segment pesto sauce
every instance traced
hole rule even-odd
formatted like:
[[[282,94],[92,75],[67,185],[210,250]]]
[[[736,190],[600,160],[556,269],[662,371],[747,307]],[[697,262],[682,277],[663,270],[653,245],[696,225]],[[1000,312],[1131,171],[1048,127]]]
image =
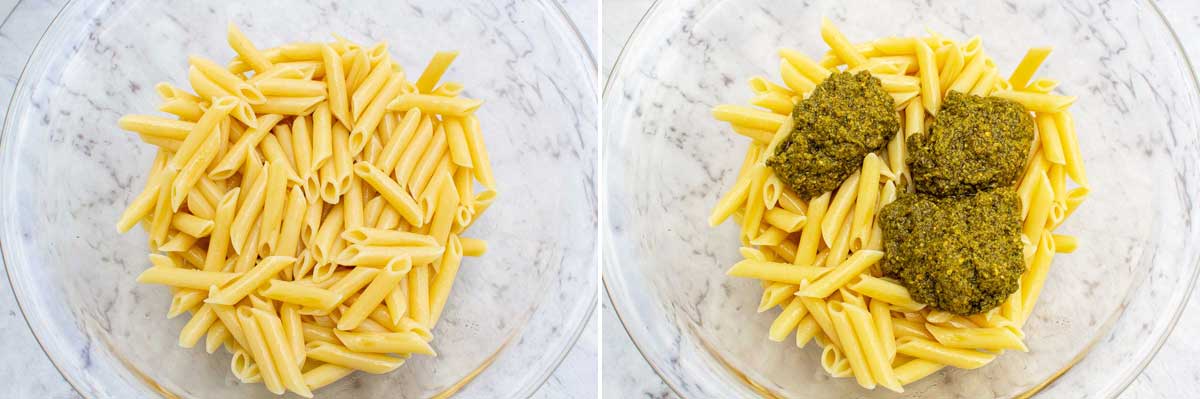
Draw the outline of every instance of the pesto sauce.
[[[916,134],[908,138],[909,166],[915,187],[918,192],[942,196],[969,195],[981,190],[1012,186],[1023,170],[1034,133],[1033,120],[1027,111],[1019,104],[1009,100],[993,97],[983,97],[951,92],[939,112],[923,134]]]
[[[881,210],[880,223],[885,239],[885,256],[881,268],[885,275],[899,279],[915,300],[941,310],[960,315],[969,315],[986,311],[999,305],[1018,288],[1019,278],[1025,270],[1021,243],[1020,200],[1013,188],[1003,187],[988,191],[981,191],[973,195],[945,198],[924,194],[901,194],[898,199]]]
[[[779,144],[775,152],[766,162],[780,179],[803,198],[810,198],[835,189],[848,177],[860,168],[864,155],[881,149],[899,128],[900,122],[892,97],[884,91],[879,80],[865,71],[856,73],[836,72],[817,85],[810,96],[795,106],[793,116],[795,127],[792,133]]]

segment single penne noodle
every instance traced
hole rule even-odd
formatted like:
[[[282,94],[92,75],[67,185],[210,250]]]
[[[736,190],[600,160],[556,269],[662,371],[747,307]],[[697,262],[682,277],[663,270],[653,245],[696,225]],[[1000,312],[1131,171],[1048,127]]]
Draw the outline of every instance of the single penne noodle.
[[[987,66],[975,84],[968,93],[971,95],[980,96],[986,96],[990,94],[997,82],[1001,79],[998,72],[994,66]]]
[[[193,348],[207,332],[209,327],[218,319],[209,306],[205,305],[199,308],[180,331],[178,343],[181,347],[188,348]]]
[[[931,114],[936,114],[940,108],[941,96],[942,91],[940,85],[936,60],[932,49],[923,41],[917,39],[915,47],[916,56],[918,63],[918,72],[921,83],[920,97],[922,101],[923,108]]]
[[[158,248],[159,251],[164,252],[181,252],[189,250],[194,245],[197,240],[197,238],[181,232],[175,234],[165,243]]]
[[[310,389],[318,389],[333,383],[353,373],[355,369],[334,364],[326,363],[309,370],[302,375],[303,381]]]
[[[782,342],[797,326],[808,313],[807,308],[804,307],[800,298],[793,298],[771,325],[768,334],[769,339],[776,342]]]
[[[428,326],[431,315],[429,288],[431,272],[431,266],[427,265],[423,265],[417,266],[415,264],[406,279],[408,284],[408,295],[409,303],[408,307],[410,316],[413,320],[422,325]]]
[[[314,113],[320,103],[326,100],[326,96],[295,97],[267,96],[264,103],[250,106],[255,114],[275,114],[297,116],[306,116]]]
[[[987,63],[987,56],[979,56],[967,57],[964,53],[964,58],[968,61],[961,71],[951,82],[945,92],[956,91],[963,93],[968,93],[980,78],[983,74]]]
[[[818,83],[824,81],[831,73],[829,69],[825,68],[802,53],[793,49],[781,48],[778,52],[780,57],[787,61],[792,66],[806,77],[809,81]],[[766,81],[760,79],[759,84],[766,83]],[[791,93],[785,93],[790,97]],[[769,87],[765,85],[761,87]]]
[[[855,207],[854,203],[857,196],[861,171],[857,171],[844,181],[838,189],[821,221],[821,236],[826,245],[832,246],[834,239],[838,236],[839,230],[843,223]]]
[[[889,365],[896,358],[895,338],[890,309],[887,303],[872,299],[869,304],[868,308],[875,331],[879,334],[879,338],[886,358]]]
[[[866,63],[866,58],[855,46],[851,44],[841,32],[826,18],[822,18],[820,29],[821,37],[830,47],[835,55],[850,67],[855,67]]]
[[[299,246],[301,230],[308,204],[301,187],[294,184],[289,192],[282,216],[283,220],[275,243],[270,255],[291,256],[297,256],[297,250]]]
[[[473,167],[471,169],[474,176],[482,185],[492,191],[496,191],[496,185],[489,158],[483,139],[479,121],[473,114],[464,120],[464,126],[469,148],[471,154]]]
[[[808,315],[799,322],[795,329],[795,342],[797,347],[802,348],[820,332],[820,327],[812,316]]]
[[[258,50],[248,38],[237,28],[235,24],[229,23],[227,30],[227,40],[230,46],[246,64],[259,73],[264,72],[272,68],[272,64],[264,54]]]
[[[193,129],[196,123],[180,120],[176,120],[160,117],[148,115],[124,115],[117,121],[120,128],[146,136],[157,137],[176,140],[184,140]]]
[[[416,87],[420,93],[431,93],[437,83],[453,61],[458,55],[458,51],[442,51],[435,53],[426,67],[415,83]]]
[[[260,90],[265,96],[290,97],[322,97],[326,95],[327,90],[324,82],[295,78],[267,78],[254,81],[254,86]]]
[[[947,365],[938,362],[917,358],[915,358],[904,363],[894,369],[894,373],[901,384],[906,385],[917,381],[935,373]]]
[[[487,243],[485,240],[473,238],[460,237],[460,242],[463,249],[463,256],[477,257],[482,255],[487,252]]]
[[[347,348],[355,352],[370,353],[421,354],[435,356],[436,354],[426,341],[416,332],[358,333],[334,331],[339,340],[345,344]]]
[[[904,286],[890,280],[864,274],[858,276],[858,280],[853,282],[848,285],[850,289],[879,301],[888,303],[897,309],[908,312],[914,312],[922,309],[926,306],[912,299],[908,291]]]
[[[852,217],[848,215],[843,221],[838,231],[837,236],[834,240],[828,251],[828,255],[826,261],[826,266],[836,266],[841,264],[845,259],[850,249],[851,239]]]
[[[782,79],[790,90],[796,93],[809,93],[814,89],[816,84],[805,76],[793,65],[785,59],[780,61],[780,74]]]
[[[981,367],[992,361],[997,355],[968,349],[961,349],[948,347],[934,341],[908,336],[897,338],[897,352],[909,356],[964,369],[973,369]]]
[[[291,266],[295,261],[294,257],[271,256],[264,259],[247,272],[241,275],[226,286],[220,289],[204,302],[222,305],[232,305],[248,295],[254,290],[266,282],[286,267]]]
[[[213,272],[190,269],[161,267],[152,267],[143,271],[136,279],[139,283],[168,285],[173,287],[206,290],[211,286],[222,286],[241,276],[241,273],[233,273]]]
[[[797,285],[793,284],[778,282],[769,282],[764,288],[757,311],[760,313],[764,312],[784,303],[786,301],[794,298],[794,294],[797,289]]]
[[[422,234],[411,232],[381,229],[369,227],[360,227],[345,230],[341,235],[344,239],[353,244],[358,244],[370,246],[438,246],[437,241],[430,235]]]
[[[249,245],[259,245],[259,253],[266,254],[272,253],[278,238],[287,201],[287,179],[286,160],[280,160],[269,164],[268,179],[265,189],[261,215],[258,242],[249,243]]]
[[[1050,163],[1060,165],[1065,165],[1066,160],[1060,135],[1057,130],[1053,115],[1042,113],[1037,113],[1035,118],[1038,129],[1038,136],[1040,140],[1043,157]]]
[[[780,282],[799,285],[801,281],[813,281],[831,270],[827,268],[810,266],[799,266],[786,263],[771,262],[746,259],[737,263],[728,270],[726,274],[731,276]]]
[[[373,374],[381,374],[389,372],[403,365],[406,359],[377,354],[355,352],[343,346],[322,341],[309,342],[306,346],[308,358],[331,364],[362,371]]]
[[[1007,90],[996,90],[989,95],[1006,99],[1019,103],[1027,109],[1034,112],[1041,113],[1055,113],[1064,111],[1078,99],[1074,96],[1066,96],[1051,94],[1047,94],[1023,91]]]
[[[805,226],[807,219],[806,215],[796,214],[781,208],[775,208],[765,212],[764,218],[770,225],[789,233],[800,231]]]
[[[438,259],[446,250],[440,246],[373,246],[358,244],[347,246],[336,259],[337,264],[372,267],[383,267],[396,257],[403,256],[410,256],[414,265],[428,264]]]
[[[780,245],[787,237],[789,233],[774,226],[766,226],[755,238],[750,241],[752,245],[769,246],[773,246]]]
[[[202,102],[201,98],[180,88],[165,82],[160,82],[155,85],[155,91],[159,94],[163,101],[169,101],[175,99],[179,99],[189,101],[195,103]]]
[[[1033,193],[1029,206],[1028,214],[1024,221],[1022,231],[1024,235],[1032,240],[1038,239],[1045,228],[1054,200],[1054,193],[1048,177],[1043,173]]]
[[[717,105],[712,111],[714,117],[718,120],[725,121],[737,126],[773,132],[777,131],[783,123],[787,121],[788,115],[781,115],[768,111],[759,110],[748,107],[733,105]]]
[[[427,94],[406,93],[398,96],[388,104],[386,109],[390,111],[407,111],[414,108],[420,108],[424,113],[440,115],[447,117],[463,117],[471,114],[483,104],[482,100],[459,97],[446,97]]]
[[[441,159],[447,152],[444,124],[439,124],[435,129],[433,137],[429,145],[425,150],[424,153],[414,168],[411,175],[405,185],[415,197],[423,197],[425,188],[433,177],[433,173]]]
[[[328,102],[331,115],[344,125],[349,126],[353,125],[349,109],[346,78],[342,61],[342,55],[334,51],[333,47],[327,44],[322,46],[321,50],[322,60],[326,68],[325,80],[328,93]]]
[[[271,280],[268,287],[258,292],[263,297],[308,308],[327,309],[334,307],[343,299],[343,295],[319,287],[279,280]]]
[[[229,332],[219,320],[213,323],[209,328],[205,336],[205,351],[210,354],[215,353],[226,340],[229,339]]]
[[[1082,163],[1083,161],[1078,144],[1073,119],[1068,111],[1064,111],[1053,114],[1057,131],[1060,136],[1060,141],[1063,147],[1066,169],[1067,174],[1076,182],[1085,187],[1089,186]]]
[[[298,305],[284,303],[280,305],[279,318],[281,321],[283,330],[286,337],[287,345],[292,350],[295,361],[300,367],[303,367],[306,359],[305,340],[303,333],[303,325],[302,316],[299,312],[300,307]]]
[[[1044,286],[1049,270],[1050,265],[1056,251],[1053,235],[1048,231],[1044,231],[1037,241],[1037,248],[1032,260],[1029,264],[1028,269],[1022,276],[1021,283],[1021,314],[1013,320],[1018,327],[1022,326],[1028,319]]]
[[[827,273],[812,281],[810,285],[797,292],[797,296],[802,296],[818,298],[823,298],[831,294],[880,260],[884,254],[880,251],[862,250],[853,254],[841,264],[834,267]]]
[[[935,324],[927,324],[926,329],[934,336],[938,343],[951,348],[971,349],[1000,350],[1008,349],[1028,352],[1028,348],[1014,332],[1007,328],[950,328],[939,326]]]
[[[175,178],[177,169],[168,168],[159,173],[158,193],[154,196],[155,201],[148,233],[152,244],[159,245],[165,242],[168,234],[173,217],[170,201],[170,196],[171,184]]]
[[[1013,88],[1024,88],[1028,83],[1051,51],[1051,47],[1035,47],[1029,49],[1010,77],[1007,81]]]
[[[841,344],[828,313],[828,309],[826,301],[820,298],[815,298],[798,296],[809,313],[809,317],[814,319],[820,330],[834,346],[840,347]]]
[[[336,252],[332,252],[334,245],[338,238],[338,232],[344,228],[344,213],[343,206],[340,204],[335,206],[327,213],[311,243],[310,249],[313,256],[320,263],[329,263],[334,261],[338,255]]]
[[[431,330],[439,320],[447,302],[463,256],[462,244],[457,235],[452,235],[448,239],[444,255],[438,268],[438,272],[430,283],[430,313],[428,325]]]
[[[230,241],[237,253],[241,253],[245,249],[245,245],[249,240],[248,236],[252,231],[252,227],[256,223],[265,201],[269,178],[270,170],[265,170],[259,173],[247,189],[243,191],[238,201],[242,202],[232,223],[230,230]],[[257,250],[257,244],[252,246]],[[253,232],[257,235],[257,229]],[[250,241],[256,244],[258,241]]]
[[[880,172],[883,162],[873,153],[868,153],[862,163],[859,183],[857,189],[854,212],[850,232],[850,250],[857,250],[863,248],[870,239],[871,225],[875,216],[876,205],[879,195],[879,188]]]
[[[468,146],[464,127],[460,119],[454,118],[449,118],[443,123],[449,152],[453,163],[464,168],[472,168],[471,154]]]
[[[885,37],[871,42],[872,47],[882,54],[897,56],[900,55],[910,55],[914,54],[915,39],[911,38]]]
[[[176,170],[183,168],[188,160],[192,158],[211,134],[216,131],[220,122],[232,111],[238,100],[232,97],[215,98],[213,104],[195,124],[183,142],[179,149],[169,161],[169,165]]]
[[[802,230],[793,264],[805,266],[811,266],[815,265],[816,254],[821,241],[822,231],[821,227],[826,216],[831,194],[827,192],[809,202],[808,207],[805,225],[807,227]]]
[[[192,122],[197,121],[202,117],[204,111],[200,107],[198,102],[183,98],[175,98],[167,100],[158,107],[159,111],[172,114],[180,118],[180,120]]]
[[[398,324],[407,313],[409,300],[407,296],[407,284],[401,283],[392,289],[384,299],[384,303],[387,309],[388,320],[393,324]]]

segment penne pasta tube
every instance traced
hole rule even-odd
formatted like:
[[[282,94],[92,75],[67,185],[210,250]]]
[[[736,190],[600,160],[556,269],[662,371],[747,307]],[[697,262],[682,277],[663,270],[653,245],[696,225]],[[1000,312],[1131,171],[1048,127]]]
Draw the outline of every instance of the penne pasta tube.
[[[964,369],[975,369],[985,365],[995,358],[996,355],[968,349],[951,348],[935,342],[924,339],[907,336],[897,338],[897,352],[909,356]]]
[[[736,277],[751,278],[770,281],[774,281],[798,285],[802,281],[812,281],[822,276],[831,269],[811,266],[799,266],[786,263],[771,262],[746,259],[737,263],[728,270],[726,274]]]
[[[271,280],[268,287],[258,292],[260,296],[289,304],[293,304],[308,308],[321,309],[328,309],[334,307],[342,300],[344,295],[319,287],[281,280]]]
[[[437,242],[432,236],[413,232],[390,230],[367,227],[361,227],[345,230],[341,236],[350,243],[371,246],[438,246]]]
[[[151,267],[143,271],[135,280],[140,283],[168,285],[173,287],[206,290],[211,286],[222,286],[239,277],[241,273],[230,273],[198,270],[173,267]]]
[[[991,93],[991,96],[1007,99],[1019,103],[1027,109],[1034,112],[1041,113],[1054,113],[1061,112],[1065,110],[1074,103],[1077,98],[1073,96],[1065,96],[1050,94],[1010,90],[997,90]]]
[[[857,171],[843,182],[838,189],[821,221],[821,236],[826,245],[832,246],[834,239],[838,236],[839,230],[847,217],[855,207],[854,203],[856,199],[861,173],[861,171]]]
[[[373,374],[381,374],[389,372],[403,365],[406,359],[377,354],[355,352],[343,346],[323,341],[317,341],[306,344],[308,358],[331,364],[362,371]]]
[[[295,261],[294,257],[271,256],[262,260],[254,267],[234,280],[228,285],[218,290],[215,294],[210,296],[205,302],[222,305],[232,305],[248,295],[259,286],[265,283],[286,267],[292,266]]]
[[[1032,78],[1042,63],[1048,56],[1051,51],[1050,47],[1035,47],[1028,50],[1010,77],[1007,82],[1014,88],[1024,88]]]
[[[372,353],[419,354],[437,356],[430,345],[416,332],[360,333],[334,331],[338,339],[345,344],[347,348],[355,352]]]
[[[396,257],[405,256],[410,257],[414,265],[428,264],[441,257],[445,249],[440,246],[373,246],[356,244],[348,247],[340,253],[336,260],[337,264],[371,267],[384,267]]]
[[[464,126],[469,150],[471,154],[473,166],[471,170],[476,179],[485,187],[492,191],[496,191],[496,185],[489,158],[482,136],[479,120],[472,114],[464,120]]]
[[[935,115],[940,108],[942,89],[941,91],[936,60],[933,51],[924,41],[915,40],[915,51],[918,64],[918,73],[921,83],[920,97],[922,100],[923,109]]]
[[[333,383],[353,373],[355,369],[328,363],[323,364],[305,372],[302,376],[304,383],[312,390],[318,389]]]
[[[459,97],[446,97],[429,94],[406,93],[398,96],[387,105],[386,110],[391,111],[407,111],[414,108],[420,108],[424,113],[440,115],[447,117],[462,117],[471,114],[483,104],[482,100]]]
[[[813,280],[811,284],[797,292],[798,296],[821,298],[826,297],[876,263],[882,258],[883,253],[879,251],[867,250],[861,250],[853,254],[844,262],[834,267],[828,272]]]
[[[877,300],[888,303],[899,310],[909,312],[919,311],[925,307],[925,305],[917,302],[911,298],[907,289],[903,286],[897,283],[884,279],[873,277],[865,274],[859,276],[859,280],[848,285],[850,289]]]
[[[917,358],[915,358],[904,363],[894,369],[894,373],[901,384],[906,385],[917,381],[935,373],[947,365],[938,362]]]
[[[938,343],[951,348],[971,349],[1000,350],[1008,349],[1028,352],[1028,349],[1018,336],[1011,330],[1007,328],[950,328],[939,326],[935,324],[927,324],[926,329],[934,336]]]
[[[780,115],[772,112],[759,110],[747,107],[732,105],[718,105],[712,109],[713,116],[718,120],[729,122],[735,126],[740,126],[748,128],[774,132],[778,131],[781,125],[788,120],[787,115]]]

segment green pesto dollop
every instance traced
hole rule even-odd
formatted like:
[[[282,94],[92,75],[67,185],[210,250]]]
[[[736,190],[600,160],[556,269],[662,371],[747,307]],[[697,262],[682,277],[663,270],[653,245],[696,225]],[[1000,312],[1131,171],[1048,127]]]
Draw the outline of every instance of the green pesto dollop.
[[[940,196],[969,195],[978,191],[1014,185],[1026,162],[1034,132],[1033,119],[1020,104],[1002,98],[977,96],[951,92],[924,134],[915,134],[908,138],[909,165],[916,191]]]
[[[787,185],[804,198],[810,198],[835,189],[860,166],[864,156],[885,146],[889,138],[899,130],[900,123],[892,97],[883,89],[879,80],[865,71],[855,74],[846,72],[834,73],[816,87],[810,96],[796,105],[793,114],[795,127],[791,134],[779,143],[775,152],[766,162]]]
[[[976,314],[996,307],[1018,288],[1019,279],[1025,268],[1022,253],[1019,198],[1013,188],[1004,187],[968,196],[941,198],[924,194],[903,194],[880,211],[880,222],[884,237],[885,257],[881,267],[885,275],[899,279],[915,300],[941,310],[961,315]]]

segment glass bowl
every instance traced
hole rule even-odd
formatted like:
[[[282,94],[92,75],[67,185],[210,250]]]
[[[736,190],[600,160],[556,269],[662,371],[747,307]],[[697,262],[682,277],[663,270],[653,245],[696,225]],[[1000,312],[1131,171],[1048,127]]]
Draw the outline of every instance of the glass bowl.
[[[489,1],[358,1],[353,4],[285,1],[77,1],[67,4],[44,35],[21,76],[5,122],[0,150],[0,198],[2,255],[21,308],[41,346],[72,386],[88,398],[180,397],[199,398],[273,398],[261,385],[239,385],[229,371],[230,355],[177,347],[177,335],[187,318],[165,319],[170,293],[163,287],[136,284],[134,277],[148,266],[146,236],[140,229],[118,236],[113,223],[142,185],[156,150],[115,125],[122,113],[153,113],[159,102],[153,85],[164,80],[186,88],[187,55],[197,54],[224,61],[234,56],[225,39],[225,26],[233,21],[261,48],[299,41],[331,40],[334,32],[361,43],[386,41],[397,60],[409,71],[420,71],[434,51],[453,48],[462,51],[446,77],[466,84],[466,95],[487,101],[479,111],[501,197],[467,234],[488,240],[490,251],[483,257],[466,259],[433,344],[439,357],[415,357],[399,370],[383,375],[358,374],[318,391],[318,397],[441,397],[457,392],[468,397],[528,397],[542,384],[575,342],[595,304],[597,205],[593,188],[596,146],[596,67],[571,22],[553,1],[516,2],[501,8]]]
[[[762,396],[808,398],[866,397],[955,398],[1025,397],[1039,392],[1047,397],[1115,397],[1144,369],[1174,325],[1196,280],[1200,234],[1196,193],[1200,191],[1200,109],[1196,81],[1176,38],[1152,3],[1085,1],[974,2],[970,1],[884,2],[869,0],[815,0],[802,4],[784,0],[661,0],[648,12],[625,47],[604,91],[603,134],[604,207],[602,226],[604,281],[617,313],[641,353],[676,393],[690,398]],[[778,310],[755,314],[761,291],[758,281],[729,278],[723,272],[739,259],[737,227],[730,221],[714,229],[705,222],[718,197],[731,187],[749,141],[711,118],[710,109],[719,103],[747,104],[752,95],[746,79],[759,74],[779,83],[777,48],[792,47],[817,57],[828,49],[818,34],[821,17],[829,17],[854,42],[882,37],[924,35],[926,27],[962,41],[977,34],[1006,77],[1029,47],[1051,45],[1055,50],[1038,75],[1061,80],[1060,92],[1080,96],[1073,110],[1093,190],[1090,198],[1058,232],[1076,235],[1081,243],[1078,252],[1056,256],[1039,303],[1025,330],[1029,353],[1007,352],[981,370],[948,369],[907,387],[905,394],[863,390],[851,379],[830,379],[818,364],[818,350],[767,341],[767,331]]]

